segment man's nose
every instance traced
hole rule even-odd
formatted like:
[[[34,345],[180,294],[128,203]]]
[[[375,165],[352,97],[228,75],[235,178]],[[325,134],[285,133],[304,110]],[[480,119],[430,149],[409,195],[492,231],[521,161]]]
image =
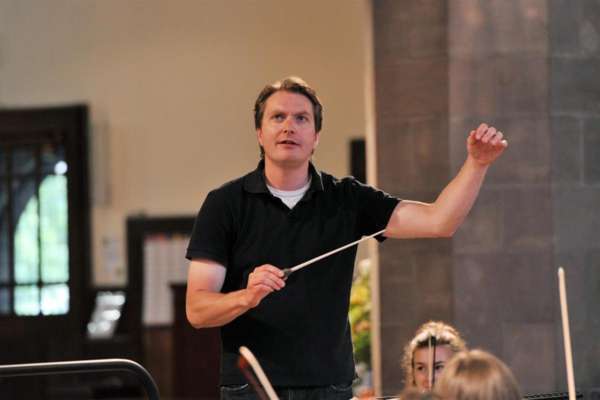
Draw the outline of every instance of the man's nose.
[[[285,119],[283,127],[284,132],[292,133],[295,132],[295,123],[294,119],[290,117]]]

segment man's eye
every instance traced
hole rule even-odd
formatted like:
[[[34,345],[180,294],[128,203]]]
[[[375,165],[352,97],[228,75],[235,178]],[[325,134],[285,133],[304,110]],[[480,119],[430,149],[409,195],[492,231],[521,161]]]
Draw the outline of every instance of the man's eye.
[[[439,364],[441,365],[436,365],[435,368],[436,371],[440,371],[443,370],[444,366],[443,364]]]
[[[276,121],[281,121],[285,118],[283,114],[275,114],[273,117],[273,119],[278,120]]]
[[[302,115],[298,116],[297,115],[297,120],[301,122],[303,122],[307,121],[307,117]]]

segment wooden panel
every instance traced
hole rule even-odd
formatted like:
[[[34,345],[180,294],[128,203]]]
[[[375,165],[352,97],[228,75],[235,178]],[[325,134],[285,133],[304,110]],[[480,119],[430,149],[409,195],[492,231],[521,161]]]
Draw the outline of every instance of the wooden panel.
[[[173,375],[173,330],[171,326],[163,326],[159,327],[144,327],[144,342],[145,366],[153,377],[160,391],[161,397],[168,398],[173,397],[172,379]]]
[[[185,313],[185,299],[186,285],[173,285],[174,305],[174,313],[175,319],[173,335],[174,344],[173,379],[174,396],[178,398],[193,398],[199,400],[219,400],[220,345],[220,328],[194,329],[187,320]]]

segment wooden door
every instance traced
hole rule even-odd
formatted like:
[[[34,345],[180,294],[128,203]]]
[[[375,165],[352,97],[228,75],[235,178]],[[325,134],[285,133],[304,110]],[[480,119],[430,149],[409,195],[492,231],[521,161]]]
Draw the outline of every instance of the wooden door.
[[[84,333],[87,316],[83,316],[90,265],[90,239],[87,152],[87,109],[84,105],[47,108],[0,110],[0,364],[70,360],[81,358]],[[0,398],[38,398],[45,390],[46,383],[55,381],[55,378],[0,380]]]

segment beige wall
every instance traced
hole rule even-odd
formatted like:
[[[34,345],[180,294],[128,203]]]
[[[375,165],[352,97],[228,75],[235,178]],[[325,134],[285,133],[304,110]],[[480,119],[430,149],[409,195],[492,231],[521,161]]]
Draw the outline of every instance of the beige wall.
[[[325,105],[324,133],[315,159],[321,168],[337,175],[349,174],[348,139],[365,135],[365,75],[367,58],[368,0],[294,1],[261,0],[195,1],[52,0],[0,0],[0,106],[23,106],[86,102],[91,110],[93,213],[93,255],[96,284],[117,283],[119,279],[107,269],[101,243],[105,238],[123,244],[125,218],[132,213],[144,212],[150,215],[194,214],[210,189],[253,168],[259,157],[250,112],[255,96],[264,84],[291,74],[301,76],[316,87]],[[119,264],[124,264],[122,249]]]

